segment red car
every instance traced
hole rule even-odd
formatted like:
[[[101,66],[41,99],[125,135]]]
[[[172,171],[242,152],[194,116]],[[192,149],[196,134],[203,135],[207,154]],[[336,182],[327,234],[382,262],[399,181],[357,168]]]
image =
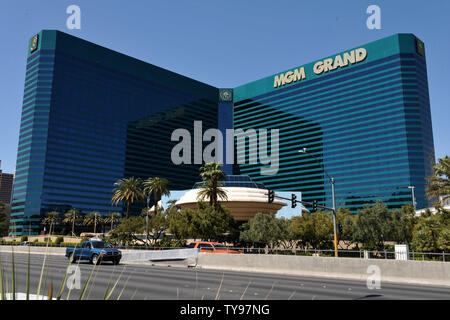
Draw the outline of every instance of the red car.
[[[188,245],[188,248],[200,248],[200,252],[211,253],[238,253],[242,254],[242,252],[228,249],[225,245],[217,242],[196,241],[194,241]]]

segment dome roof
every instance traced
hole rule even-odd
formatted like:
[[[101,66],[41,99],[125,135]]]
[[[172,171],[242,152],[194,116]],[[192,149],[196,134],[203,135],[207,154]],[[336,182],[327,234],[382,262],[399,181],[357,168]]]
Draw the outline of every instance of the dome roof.
[[[266,189],[242,187],[221,187],[227,194],[228,199],[223,201],[219,199],[220,203],[229,210],[234,219],[238,221],[246,221],[254,217],[258,213],[276,214],[278,210],[287,205],[285,201],[275,198],[273,203],[268,203],[268,190]],[[200,189],[192,189],[185,193],[176,203],[176,205],[182,208],[187,208],[196,209],[198,200],[197,196]],[[207,197],[203,201],[210,201]]]

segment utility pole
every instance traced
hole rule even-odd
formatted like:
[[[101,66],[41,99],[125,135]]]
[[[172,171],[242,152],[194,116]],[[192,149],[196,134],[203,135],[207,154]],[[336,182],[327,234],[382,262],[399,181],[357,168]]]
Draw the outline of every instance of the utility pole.
[[[334,231],[334,243],[335,253],[335,257],[338,257],[337,238],[337,220],[336,213],[335,194],[335,182],[334,178],[331,178],[332,190],[333,215]]]
[[[407,188],[410,188],[412,193],[412,203],[415,211],[416,209],[415,193],[415,186],[410,186]]]
[[[334,234],[334,239],[335,257],[338,257],[337,244],[337,223],[336,213],[335,192],[335,179],[329,176],[322,164],[320,162],[314,155],[307,153],[307,148],[303,148],[298,151],[298,152],[303,154],[307,154],[311,156],[319,165],[330,181],[332,186],[332,208],[333,214]],[[325,208],[327,207],[322,207]]]
[[[149,213],[150,207],[149,209],[150,197],[150,193],[147,197],[147,206],[146,223],[146,244],[148,247],[149,237]]]

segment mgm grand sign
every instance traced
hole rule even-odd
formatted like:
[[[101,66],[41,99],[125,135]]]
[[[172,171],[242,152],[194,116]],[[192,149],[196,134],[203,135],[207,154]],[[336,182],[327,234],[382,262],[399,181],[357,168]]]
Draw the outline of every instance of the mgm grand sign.
[[[313,66],[313,72],[317,75],[332,71],[334,70],[361,62],[365,60],[367,56],[367,50],[363,48],[359,48],[337,55],[333,58],[329,58],[322,60],[316,62]],[[275,76],[274,79],[274,88],[282,86],[305,79],[306,77],[305,67],[300,67],[300,68],[285,72]]]

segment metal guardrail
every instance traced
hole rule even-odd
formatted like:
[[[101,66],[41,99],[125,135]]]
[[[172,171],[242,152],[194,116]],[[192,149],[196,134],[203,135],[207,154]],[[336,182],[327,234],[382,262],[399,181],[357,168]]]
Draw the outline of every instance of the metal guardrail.
[[[229,249],[240,251],[246,254],[273,254],[288,255],[334,257],[335,251],[331,249],[291,249],[269,248],[242,248],[234,247]],[[392,251],[382,250],[378,251],[358,250],[338,250],[338,257],[369,259],[389,259],[394,260],[396,257],[396,253]],[[409,260],[432,261],[450,262],[450,253],[445,251],[441,252],[421,252],[409,251]]]
[[[245,254],[273,254],[286,255],[309,256],[315,256],[330,257],[334,256],[334,250],[330,249],[291,249],[269,248],[230,247],[227,248],[231,250],[239,251]],[[342,250],[338,250],[338,257],[369,259],[395,259],[395,252],[383,250],[378,251],[358,250]],[[426,261],[433,261],[450,262],[450,252],[421,252],[409,251],[409,260]],[[186,247],[158,247],[141,245],[137,246],[123,245],[113,245],[114,248],[125,250],[149,250],[154,251],[182,249],[186,249]],[[43,243],[34,243],[30,242],[25,245],[21,243],[8,243],[0,242],[0,245],[17,246],[29,246],[44,247],[47,245]],[[73,247],[75,244],[59,244],[49,243],[49,247]]]

